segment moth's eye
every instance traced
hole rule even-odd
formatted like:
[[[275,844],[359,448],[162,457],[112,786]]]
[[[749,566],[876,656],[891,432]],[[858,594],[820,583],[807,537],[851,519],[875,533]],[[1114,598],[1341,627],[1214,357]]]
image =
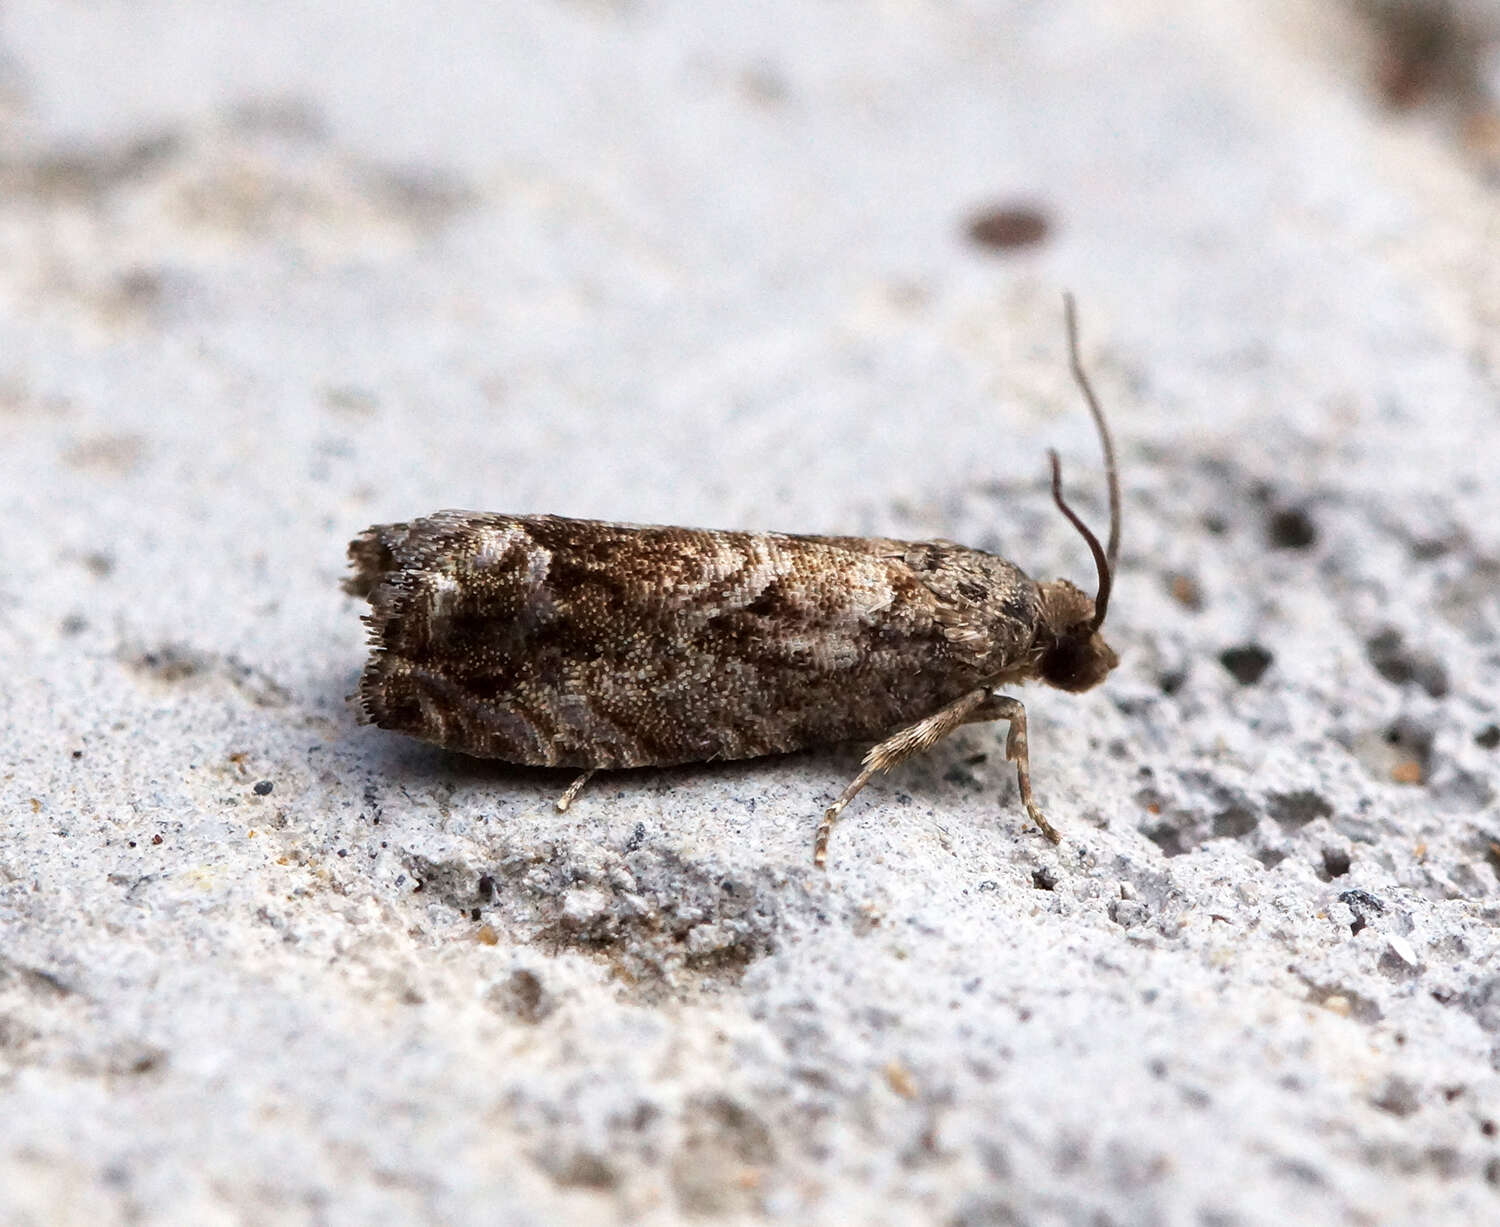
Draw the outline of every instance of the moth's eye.
[[[1074,691],[1086,690],[1098,684],[1117,662],[1113,652],[1085,627],[1057,640],[1044,656],[1041,665],[1042,679],[1048,684],[1063,690]]]
[[[1070,636],[1057,641],[1042,659],[1042,680],[1053,686],[1063,689],[1072,689],[1085,655],[1079,640]]]

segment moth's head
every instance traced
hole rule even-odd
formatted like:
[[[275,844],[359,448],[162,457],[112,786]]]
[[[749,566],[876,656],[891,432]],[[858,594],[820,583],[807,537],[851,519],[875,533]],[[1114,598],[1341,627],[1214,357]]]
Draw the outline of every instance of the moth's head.
[[[1099,634],[1096,618],[1096,601],[1068,581],[1059,579],[1038,585],[1040,600],[1040,623],[1037,641],[1041,651],[1038,667],[1041,680],[1057,688],[1075,692],[1087,690],[1099,684],[1118,663],[1118,656]]]
[[[1050,453],[1054,503],[1088,543],[1099,573],[1096,594],[1092,599],[1069,581],[1059,580],[1039,584],[1040,620],[1036,642],[1040,652],[1038,671],[1043,682],[1068,691],[1084,691],[1100,683],[1118,663],[1118,656],[1098,634],[1106,616],[1117,559],[1120,531],[1120,496],[1112,443],[1106,422],[1079,358],[1075,309],[1070,295],[1065,301],[1071,369],[1094,417],[1105,455],[1110,507],[1110,530],[1107,550],[1062,498],[1060,465],[1056,452]]]

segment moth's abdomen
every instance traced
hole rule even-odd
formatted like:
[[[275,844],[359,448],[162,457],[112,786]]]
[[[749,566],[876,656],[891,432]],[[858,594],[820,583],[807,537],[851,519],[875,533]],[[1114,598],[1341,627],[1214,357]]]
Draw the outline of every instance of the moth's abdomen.
[[[584,767],[640,766],[750,757],[842,740],[876,737],[961,695],[1022,649],[1025,633],[990,626],[983,655],[972,648],[973,628],[934,594],[911,550],[935,548],[892,541],[719,532],[562,519],[447,512],[408,523],[371,528],[351,543],[351,592],[370,598],[371,653],[357,695],[365,720],[467,753],[525,764]],[[964,550],[1004,591],[992,602],[1030,599],[1035,587],[1009,564]]]

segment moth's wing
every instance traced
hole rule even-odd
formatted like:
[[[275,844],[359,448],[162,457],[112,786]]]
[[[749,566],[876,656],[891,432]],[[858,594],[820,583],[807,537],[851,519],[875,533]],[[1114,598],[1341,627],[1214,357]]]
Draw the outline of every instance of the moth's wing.
[[[353,596],[368,597],[378,581],[396,565],[394,547],[407,533],[409,526],[406,522],[372,526],[361,533],[349,543],[347,554],[355,573],[343,580],[344,591]]]
[[[525,623],[535,618],[542,603],[536,590],[536,550],[528,526],[542,517],[518,517],[456,510],[439,512],[413,521],[373,526],[351,541],[348,552],[355,574],[345,582],[346,591],[369,598],[371,610],[366,616],[371,650],[356,695],[362,720],[456,749],[521,762],[548,762],[525,725],[475,691],[490,658],[501,661],[525,649]]]
[[[975,684],[984,661],[972,644],[973,619],[949,609],[902,542],[739,533],[454,512],[370,530],[350,547],[371,601],[372,656],[361,682],[360,701],[367,720],[470,753],[548,765],[623,766],[747,757],[858,737],[873,737],[904,721],[924,715]]]

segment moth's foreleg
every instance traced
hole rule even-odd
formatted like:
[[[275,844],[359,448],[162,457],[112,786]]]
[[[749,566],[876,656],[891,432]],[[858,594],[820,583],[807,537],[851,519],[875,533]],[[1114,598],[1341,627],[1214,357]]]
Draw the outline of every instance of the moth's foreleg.
[[[1061,835],[1045,817],[1033,799],[1030,780],[1026,712],[1020,701],[1003,695],[990,694],[988,702],[976,708],[968,718],[972,721],[1007,720],[1010,726],[1006,744],[1006,758],[1016,764],[1019,790],[1022,802],[1030,818],[1050,841],[1056,844],[1061,842]]]
[[[821,868],[826,867],[827,847],[833,825],[840,813],[878,771],[888,770],[913,755],[931,747],[955,729],[975,719],[975,711],[993,697],[988,690],[980,689],[964,695],[945,708],[899,731],[875,746],[866,754],[862,770],[825,813],[815,838],[814,863]],[[1024,712],[1022,722],[1021,753],[1025,759]],[[1029,798],[1029,782],[1022,786]]]
[[[580,774],[569,786],[561,797],[556,801],[556,810],[560,813],[566,811],[595,773],[594,769],[589,769]]]

